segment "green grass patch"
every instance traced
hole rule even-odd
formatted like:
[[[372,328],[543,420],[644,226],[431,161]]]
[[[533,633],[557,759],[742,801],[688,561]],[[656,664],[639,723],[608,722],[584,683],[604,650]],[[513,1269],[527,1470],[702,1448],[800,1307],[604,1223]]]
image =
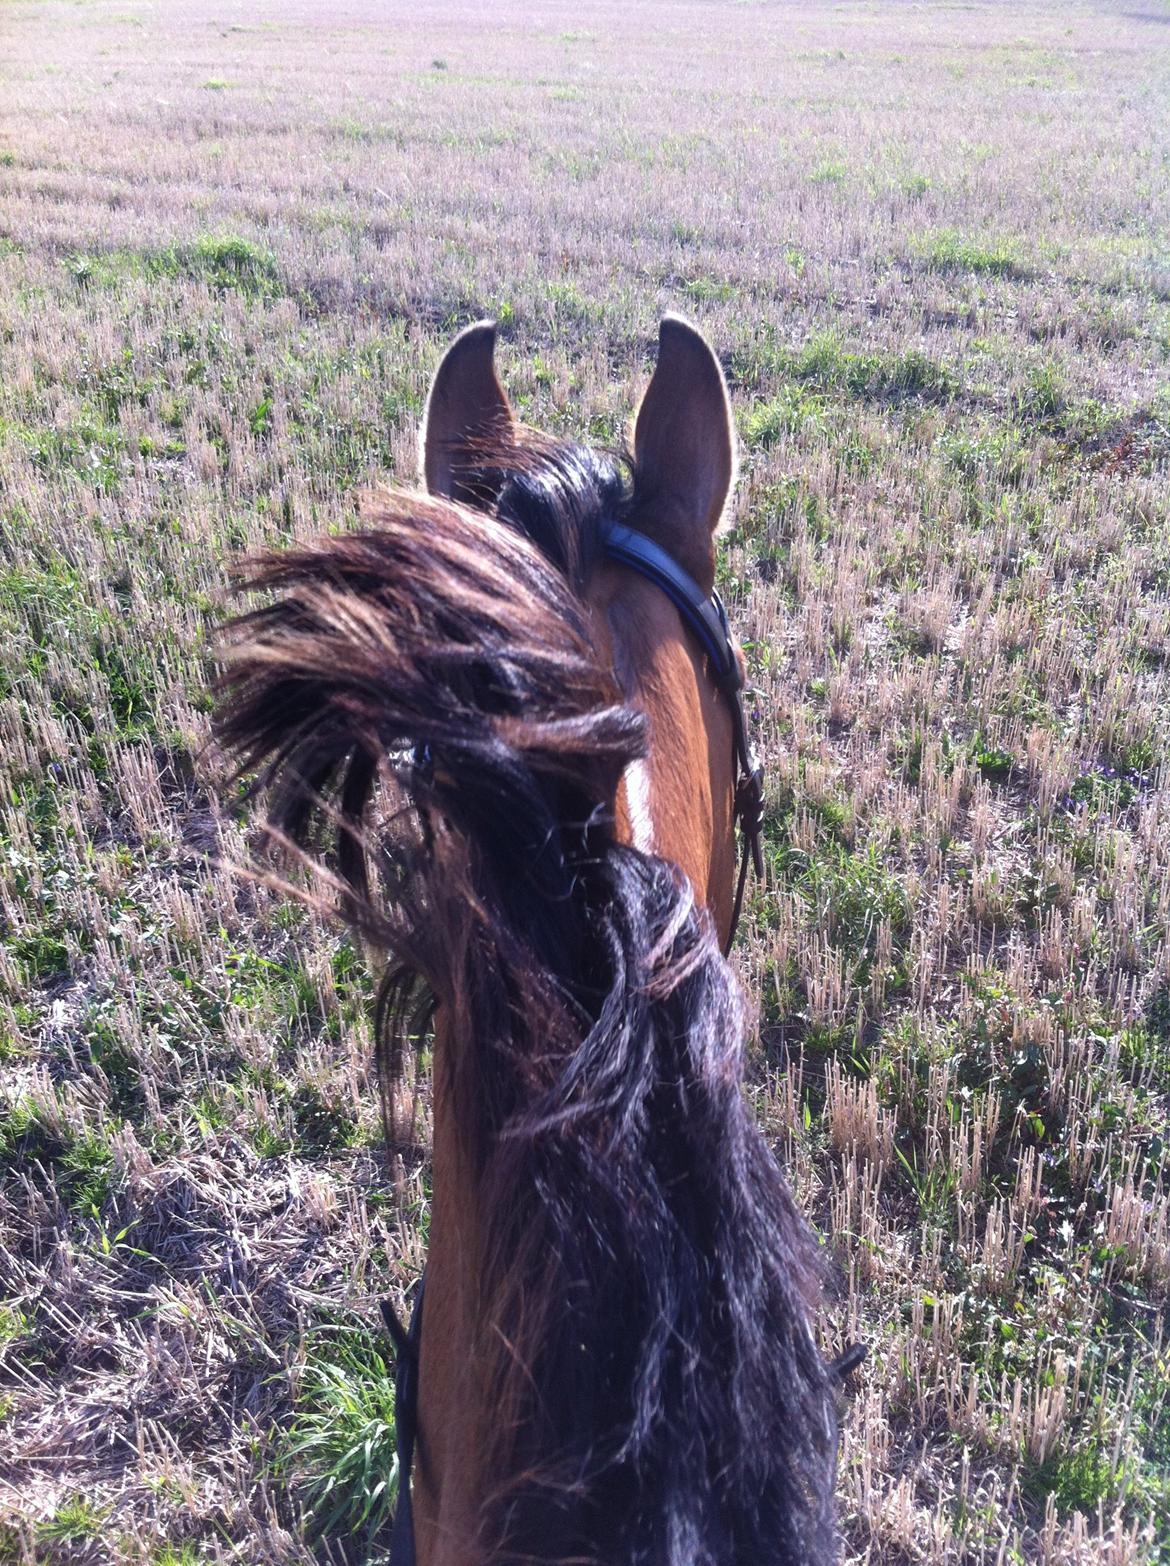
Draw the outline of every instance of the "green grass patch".
[[[1095,770],[1085,772],[1075,780],[1063,801],[1065,809],[1072,813],[1087,814],[1093,816],[1127,810],[1153,787],[1153,780],[1148,774],[1120,772],[1108,765]]]
[[[104,1204],[108,1195],[113,1162],[110,1146],[101,1137],[91,1135],[75,1139],[56,1165],[58,1183],[72,1209],[84,1215],[96,1214]]]
[[[908,933],[912,911],[905,889],[873,850],[855,854],[841,845],[834,845],[800,863],[798,858],[791,862],[797,872],[792,886],[805,902],[814,924],[828,935],[830,940],[853,958],[872,957],[881,923],[888,921],[896,942]]]
[[[56,711],[75,720],[86,733],[95,737],[95,750],[89,759],[96,772],[104,770],[97,751],[99,739],[107,739],[111,716],[118,734],[127,739],[153,735],[160,673],[157,647],[143,640],[125,641],[113,610],[96,606],[89,595],[102,589],[59,560],[43,567],[33,563],[0,572],[0,637],[5,638],[6,656],[0,666],[0,697],[36,687],[38,700],[48,701]],[[79,678],[65,678],[61,685],[46,679],[52,656],[67,653],[74,676],[92,668],[97,677],[90,689],[107,697],[92,709]],[[51,792],[42,799],[47,806],[51,801]]]
[[[954,229],[944,229],[912,239],[911,250],[915,258],[928,269],[945,273],[964,273],[1005,278],[1017,278],[1025,275],[1025,269],[1015,247],[1006,240],[980,241],[962,235]]]
[[[852,352],[846,350],[831,332],[814,336],[798,357],[792,371],[797,378],[826,390],[843,390],[855,396],[879,398],[917,397],[944,401],[956,391],[955,379],[948,369],[913,346],[893,354]]]
[[[231,1002],[250,1010],[259,1010],[287,1024],[300,1015],[319,1018],[319,998],[315,983],[302,964],[294,960],[283,963],[246,948],[228,953],[225,959],[225,971],[229,979]]]
[[[28,1317],[14,1306],[0,1304],[0,1347],[17,1342],[28,1334],[30,1325]]]
[[[109,286],[133,276],[201,281],[216,293],[234,291],[258,298],[276,298],[282,291],[275,257],[267,248],[238,235],[204,235],[185,243],[147,251],[115,250],[102,253],[76,252],[64,257],[63,265],[79,286],[94,284]]]
[[[681,291],[687,298],[697,303],[728,302],[736,296],[737,290],[734,284],[725,280],[718,280],[705,277],[699,277],[682,283]]]
[[[38,1543],[51,1546],[67,1545],[74,1542],[99,1539],[105,1530],[108,1508],[103,1508],[84,1496],[76,1495],[59,1503],[51,1518],[37,1526]]]
[[[68,948],[62,936],[51,929],[37,931],[11,939],[9,949],[21,964],[28,981],[31,985],[42,985],[69,973]]]
[[[993,483],[1006,488],[1018,488],[1028,473],[1028,445],[1017,426],[1010,423],[980,428],[967,422],[960,428],[949,429],[939,438],[937,450],[972,498],[968,521],[979,521],[977,492]]]
[[[781,896],[798,899],[807,928],[822,933],[848,960],[851,984],[864,986],[868,981],[883,926],[889,926],[891,982],[897,984],[912,921],[912,905],[903,883],[878,853],[870,848],[855,851],[846,843],[847,815],[844,805],[833,799],[802,800],[800,807],[817,822],[819,843],[810,853],[795,848],[786,840],[789,813],[766,824],[769,852]],[[778,828],[782,835],[779,843],[774,839]]]
[[[21,437],[33,466],[50,478],[61,470],[70,470],[87,480],[99,494],[110,494],[116,489],[122,476],[126,442],[120,428],[99,416],[81,417],[64,428],[24,428]]]
[[[310,1336],[291,1425],[283,1449],[283,1468],[303,1501],[315,1535],[344,1537],[358,1533],[372,1539],[387,1523],[393,1512],[398,1486],[393,1369],[384,1351],[382,1335],[368,1327],[321,1328]]]
[[[822,399],[798,386],[785,386],[775,397],[754,406],[742,419],[741,426],[744,442],[750,449],[768,450],[783,438],[820,428],[823,422],[824,404]]]
[[[1087,1436],[1071,1447],[1059,1450],[1029,1475],[1024,1483],[1027,1492],[1039,1498],[1054,1497],[1058,1515],[1068,1517],[1076,1510],[1091,1516],[1100,1503],[1107,1503],[1117,1498],[1126,1478],[1124,1467],[1114,1468],[1107,1450]]]
[[[281,291],[275,257],[271,252],[248,240],[236,235],[216,236],[204,235],[191,244],[171,247],[148,258],[147,269],[151,275],[185,278],[201,281],[214,291],[235,290],[250,296],[273,297]]]
[[[93,1007],[83,1026],[83,1039],[88,1047],[90,1064],[104,1076],[110,1095],[110,1107],[115,1114],[124,1116],[133,1114],[141,1109],[144,1099],[139,1063],[106,1013],[108,1009],[99,1003]]]
[[[1015,413],[1020,418],[1047,427],[1057,426],[1069,402],[1063,375],[1055,364],[1042,364],[1029,370],[1023,386],[1017,391],[1013,399]]]
[[[89,401],[109,419],[116,419],[123,408],[144,405],[160,384],[160,378],[155,374],[145,374],[140,371],[132,348],[127,347],[110,361],[87,365],[79,381],[79,386]]]
[[[947,402],[960,389],[953,371],[913,346],[892,353],[878,351],[860,352],[847,349],[836,331],[816,332],[799,350],[768,341],[741,357],[735,366],[737,377],[751,385],[784,380],[813,393],[880,401],[898,401],[911,398],[929,402]],[[754,416],[759,419],[759,429],[766,429],[768,421],[790,422],[795,414],[803,412],[789,386]]]
[[[836,186],[844,184],[848,175],[848,167],[844,162],[834,159],[826,159],[819,163],[810,171],[809,178],[812,184]]]
[[[106,1140],[94,1133],[76,1135],[67,1130],[50,1110],[25,1098],[18,1098],[0,1107],[0,1165],[27,1169],[38,1164],[45,1169],[52,1168],[59,1193],[73,1210],[85,1216],[91,1216],[102,1207],[108,1194],[113,1155]]]
[[[972,759],[983,777],[996,781],[1003,781],[1010,777],[1012,771],[1016,764],[1016,759],[1010,751],[977,737],[972,746]]]

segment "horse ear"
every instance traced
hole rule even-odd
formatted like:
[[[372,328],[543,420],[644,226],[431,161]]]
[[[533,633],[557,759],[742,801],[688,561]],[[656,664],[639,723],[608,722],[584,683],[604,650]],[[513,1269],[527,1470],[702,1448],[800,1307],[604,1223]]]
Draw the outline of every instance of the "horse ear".
[[[710,539],[720,524],[735,470],[732,415],[721,367],[707,341],[693,325],[677,315],[666,315],[660,325],[658,362],[637,414],[634,437],[634,462],[638,484],[664,533],[668,528],[675,536],[662,542],[678,544],[680,553],[710,555]]]
[[[428,397],[421,439],[422,466],[427,490],[433,495],[474,502],[474,492],[459,483],[457,472],[470,455],[471,442],[509,442],[514,427],[513,412],[494,368],[494,350],[497,332],[495,321],[480,321],[465,329],[448,348],[435,374]]]

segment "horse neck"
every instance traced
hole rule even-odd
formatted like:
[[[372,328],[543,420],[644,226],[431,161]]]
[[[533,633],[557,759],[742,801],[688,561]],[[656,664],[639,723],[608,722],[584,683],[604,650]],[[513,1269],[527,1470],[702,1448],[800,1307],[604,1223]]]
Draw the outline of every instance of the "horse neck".
[[[487,1560],[681,1562],[702,1558],[808,1566],[831,1559],[832,1409],[825,1374],[806,1322],[818,1264],[799,1214],[738,1091],[743,1023],[739,991],[689,890],[664,862],[615,846],[605,854],[612,899],[591,905],[610,945],[612,984],[583,1035],[581,1003],[565,1000],[564,980],[545,983],[506,963],[507,943],[490,949],[440,1027],[436,1050],[434,1196],[420,1391],[419,1538],[423,1566],[478,1566]]]
[[[478,1536],[482,1502],[493,1481],[483,1461],[492,1444],[488,1437],[502,1414],[494,1404],[483,1338],[486,1213],[483,1207],[482,1167],[485,1137],[492,1131],[482,1118],[481,1086],[475,1078],[474,1022],[464,1013],[457,1019],[440,1010],[436,1020],[433,1103],[433,1175],[426,1290],[420,1355],[419,1434],[414,1482],[418,1566],[475,1566],[487,1556]],[[679,853],[697,829],[694,810],[664,814]]]
[[[488,1217],[482,1210],[481,1160],[485,1127],[475,1069],[474,1020],[463,1014],[458,1020],[437,1018],[433,1110],[433,1187],[420,1370],[420,1421],[416,1511],[420,1566],[470,1566],[484,1557],[477,1535],[481,1503],[491,1481],[483,1466],[488,1434],[498,1417],[483,1363],[483,1241]],[[718,699],[703,676],[701,659],[682,644],[663,641],[645,653],[647,687],[661,695],[664,688],[673,696],[677,712],[659,726],[660,745],[639,768],[651,798],[652,840],[640,842],[630,800],[635,787],[627,773],[615,803],[617,838],[679,865],[696,889],[696,900],[709,908],[722,942],[727,932],[734,844],[728,791],[717,786],[731,753],[730,731]],[[712,787],[696,772],[694,757],[708,751]],[[637,676],[629,693],[637,703],[647,701]]]

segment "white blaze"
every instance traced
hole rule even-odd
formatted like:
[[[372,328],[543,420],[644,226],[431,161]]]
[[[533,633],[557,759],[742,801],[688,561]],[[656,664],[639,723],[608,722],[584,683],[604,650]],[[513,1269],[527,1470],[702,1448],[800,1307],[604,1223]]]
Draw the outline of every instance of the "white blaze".
[[[650,805],[650,783],[647,762],[640,758],[631,762],[625,771],[623,778],[633,846],[642,852],[653,852],[654,828]]]

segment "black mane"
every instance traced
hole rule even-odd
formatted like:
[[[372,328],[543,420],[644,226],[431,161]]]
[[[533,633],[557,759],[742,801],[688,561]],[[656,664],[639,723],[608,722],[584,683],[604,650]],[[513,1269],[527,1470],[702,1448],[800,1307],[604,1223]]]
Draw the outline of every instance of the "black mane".
[[[577,443],[532,436],[523,444],[485,444],[471,449],[455,470],[459,485],[491,514],[526,535],[552,565],[579,597],[601,552],[602,527],[606,522],[625,521],[638,502],[632,466],[624,453],[595,450]]]
[[[623,770],[646,749],[646,725],[597,656],[580,591],[598,551],[600,523],[629,513],[633,489],[619,461],[569,446],[481,454],[464,478],[489,516],[408,496],[375,500],[365,530],[267,560],[251,584],[277,589],[278,601],[236,622],[218,729],[245,768],[264,766],[274,828],[310,849],[333,837],[346,918],[401,959],[383,994],[382,1019],[400,1061],[417,1031],[419,985],[436,995],[445,1021],[436,1067],[476,1162],[485,1237],[476,1358],[489,1419],[480,1538],[487,1561],[654,1566],[819,1566],[835,1557],[831,1512],[836,1440],[830,1381],[808,1325],[819,1287],[817,1250],[740,1091],[744,1026],[740,993],[706,913],[675,866],[616,841],[611,808]]]

